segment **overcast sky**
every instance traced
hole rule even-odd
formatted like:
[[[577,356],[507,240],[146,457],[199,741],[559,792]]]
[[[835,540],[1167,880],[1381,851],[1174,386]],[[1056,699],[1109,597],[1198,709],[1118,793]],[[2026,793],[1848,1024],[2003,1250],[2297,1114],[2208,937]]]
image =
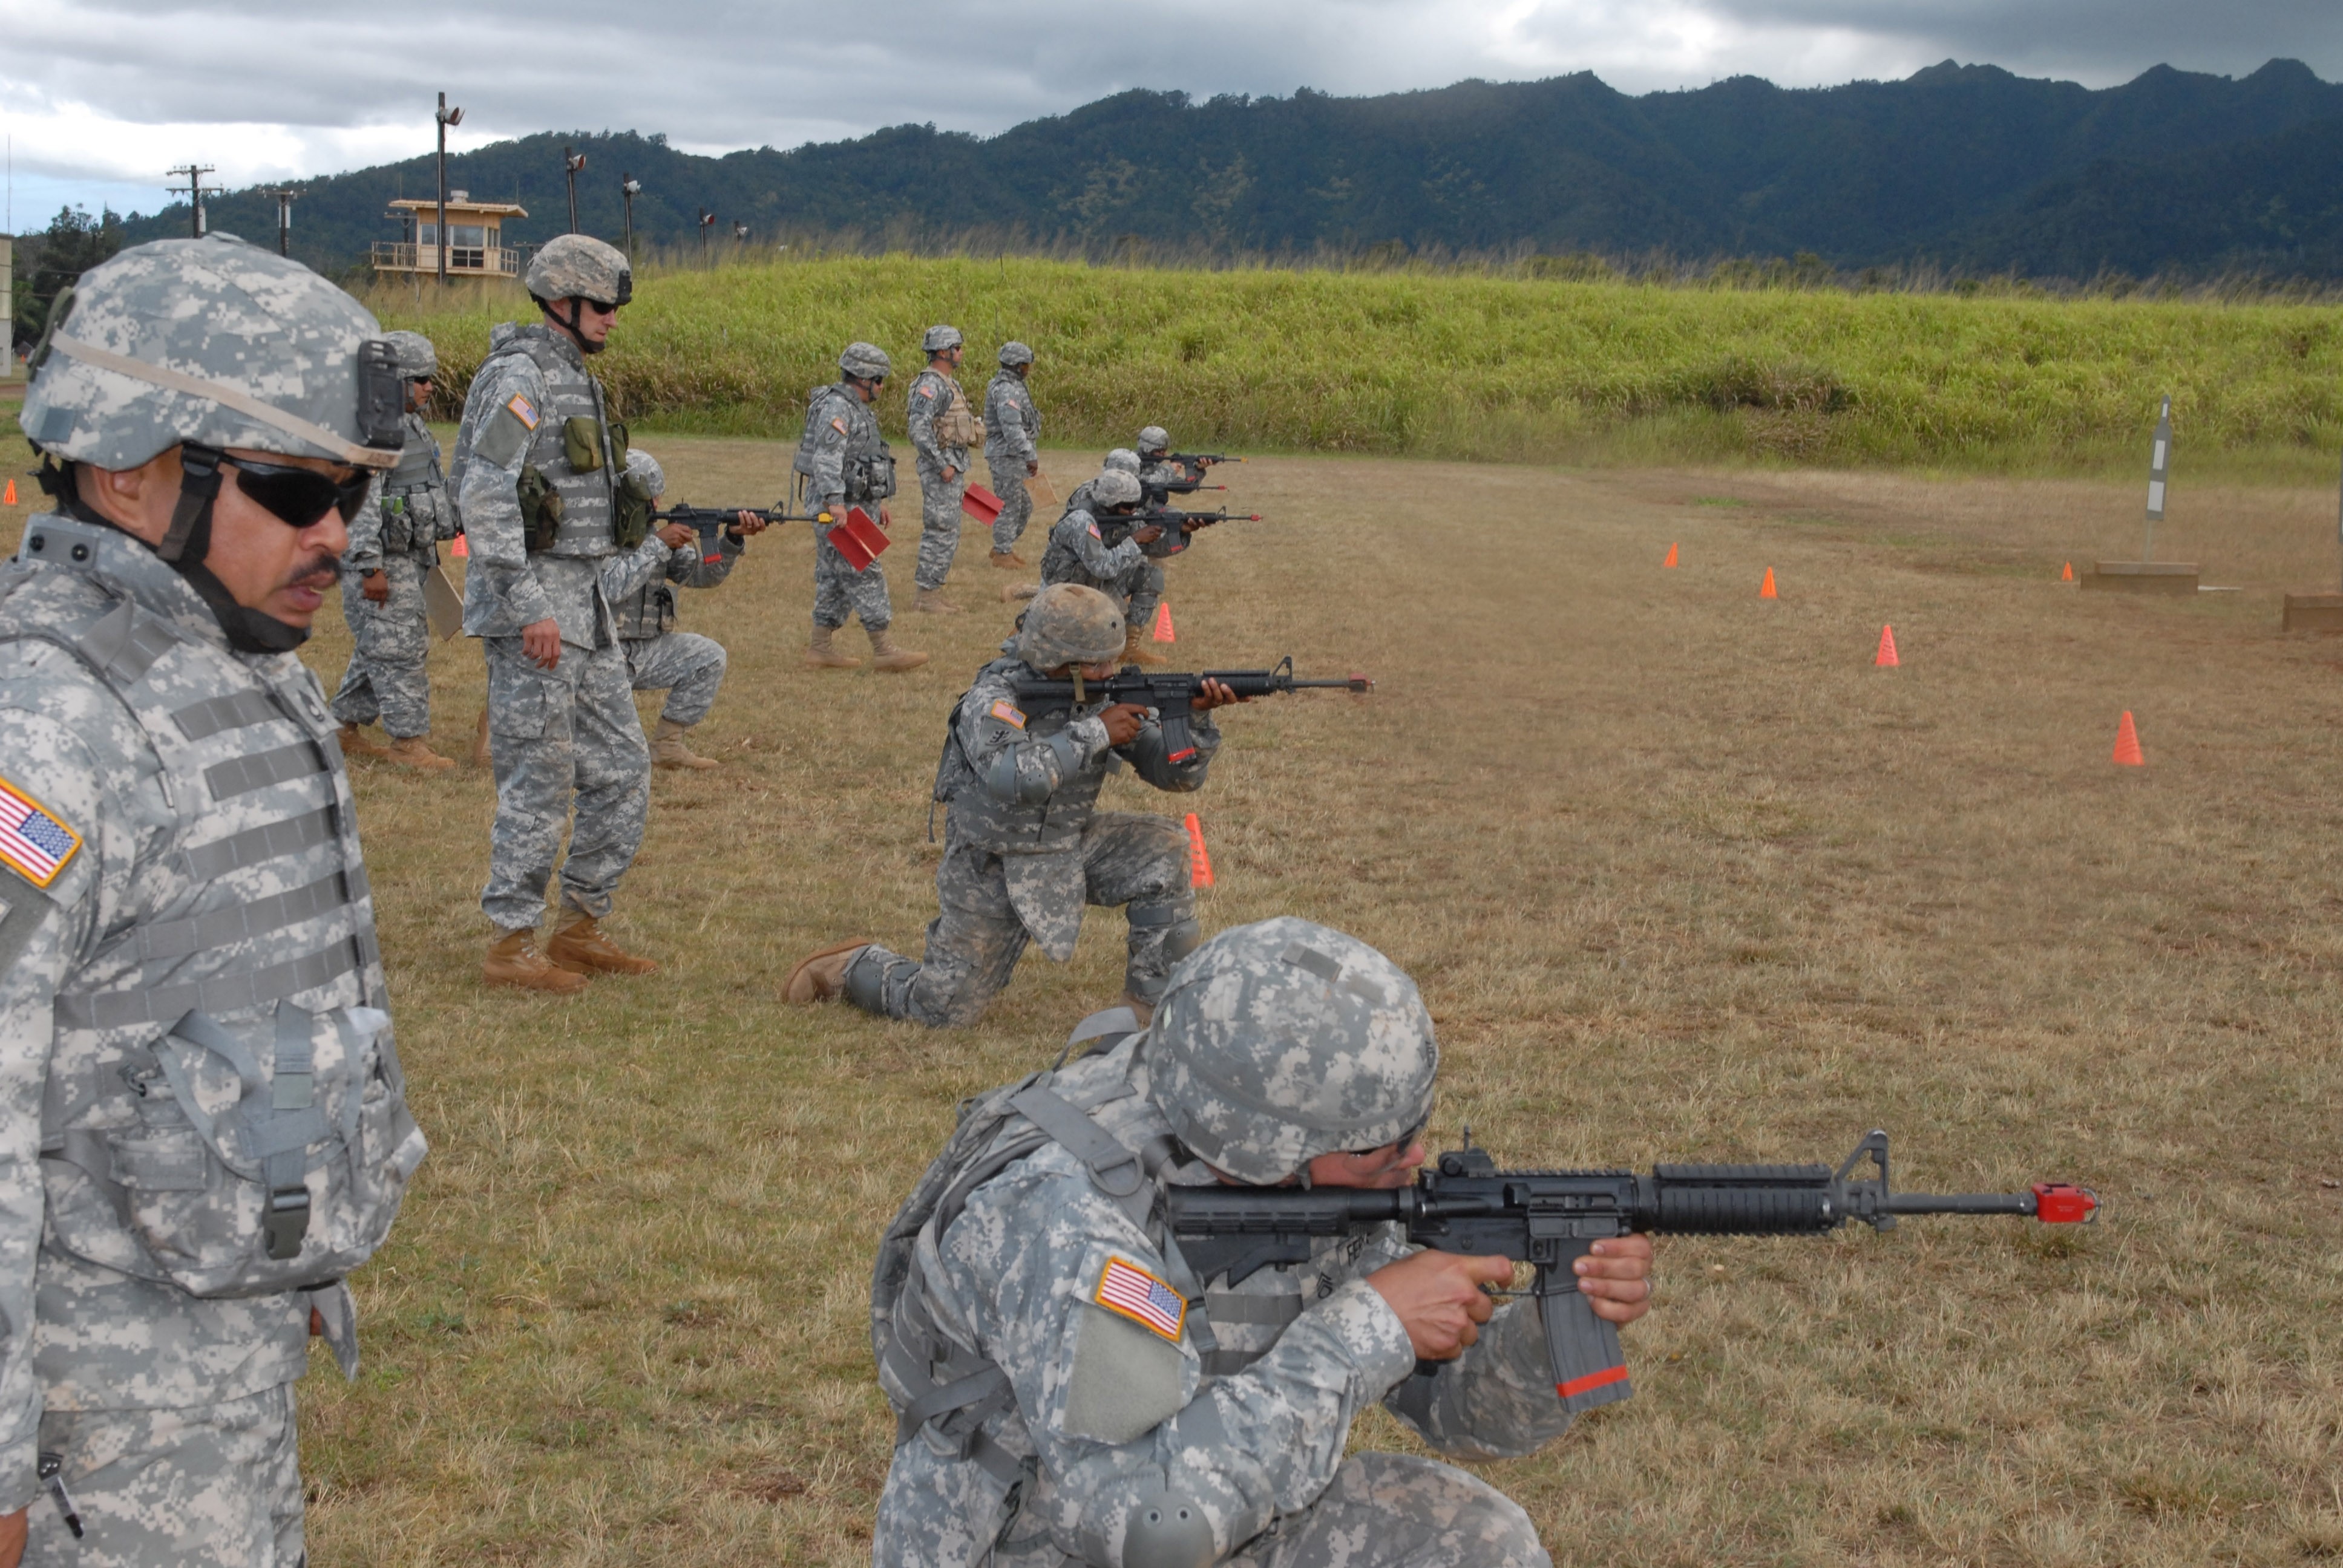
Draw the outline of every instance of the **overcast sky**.
[[[1302,85],[1345,95],[1438,86],[1469,76],[1520,81],[1589,69],[1624,92],[1699,85],[1739,73],[1796,86],[1901,76],[1946,58],[2109,86],[2157,64],[2237,76],[2278,55],[2303,59],[2325,79],[2343,78],[2343,0],[1189,0],[1180,5],[1090,0],[571,0],[558,6],[498,0],[400,0],[367,7],[303,0],[0,0],[0,126],[13,144],[13,226],[39,228],[65,200],[151,212],[165,203],[163,170],[189,160],[216,165],[226,186],[331,173],[429,151],[435,92],[468,110],[452,145],[468,146],[545,129],[640,129],[700,152],[834,139],[906,121],[987,134],[1134,86],[1281,95]]]

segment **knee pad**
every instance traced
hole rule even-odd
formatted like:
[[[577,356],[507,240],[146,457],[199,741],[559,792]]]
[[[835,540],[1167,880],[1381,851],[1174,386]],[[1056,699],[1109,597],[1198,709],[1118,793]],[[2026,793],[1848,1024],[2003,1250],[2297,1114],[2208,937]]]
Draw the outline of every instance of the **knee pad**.
[[[863,1011],[883,1013],[884,964],[877,959],[881,950],[876,944],[863,948],[849,966],[842,978],[845,998]]]
[[[1191,1499],[1167,1491],[1142,1499],[1127,1523],[1121,1562],[1122,1568],[1209,1568],[1218,1555],[1211,1526],[1201,1506]]]
[[[1195,917],[1193,900],[1192,896],[1172,902],[1157,904],[1131,904],[1126,908],[1126,918],[1134,933],[1161,928],[1163,933],[1161,949],[1168,963],[1175,963],[1196,950],[1202,943],[1201,925]]]

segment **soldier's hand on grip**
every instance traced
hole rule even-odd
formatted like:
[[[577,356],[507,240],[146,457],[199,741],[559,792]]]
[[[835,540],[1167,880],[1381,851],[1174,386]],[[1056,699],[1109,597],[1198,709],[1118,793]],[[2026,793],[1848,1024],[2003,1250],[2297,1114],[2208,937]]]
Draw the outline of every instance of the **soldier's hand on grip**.
[[[1513,1263],[1501,1256],[1468,1257],[1425,1251],[1374,1271],[1366,1278],[1402,1320],[1418,1360],[1435,1361],[1453,1359],[1478,1339],[1478,1326],[1490,1319],[1497,1303],[1481,1288],[1485,1284],[1506,1285],[1513,1280]]]
[[[1115,746],[1125,745],[1137,737],[1148,710],[1142,707],[1131,704],[1116,704],[1102,710],[1098,717],[1105,726],[1110,743]]]

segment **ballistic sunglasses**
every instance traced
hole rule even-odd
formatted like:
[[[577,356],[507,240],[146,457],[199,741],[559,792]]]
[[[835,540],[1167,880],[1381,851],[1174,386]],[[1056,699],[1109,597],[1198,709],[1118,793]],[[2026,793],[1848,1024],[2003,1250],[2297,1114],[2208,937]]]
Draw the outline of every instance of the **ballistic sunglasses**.
[[[297,528],[307,528],[319,523],[329,509],[337,510],[345,523],[354,520],[364,503],[374,476],[362,468],[347,478],[337,479],[327,474],[302,467],[269,463],[225,455],[218,462],[236,471],[236,486],[246,497],[286,523]]]

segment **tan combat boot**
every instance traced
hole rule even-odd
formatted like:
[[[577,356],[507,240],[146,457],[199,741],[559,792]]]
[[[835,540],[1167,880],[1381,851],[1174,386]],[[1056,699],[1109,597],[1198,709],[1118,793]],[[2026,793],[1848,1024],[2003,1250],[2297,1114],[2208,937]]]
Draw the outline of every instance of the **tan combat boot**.
[[[860,660],[837,650],[833,644],[834,628],[817,625],[813,628],[805,658],[806,665],[817,668],[860,668]]]
[[[1145,1029],[1151,1021],[1153,1004],[1142,1000],[1126,990],[1121,1000],[1122,1005],[1128,1007],[1133,1012],[1141,1028]]]
[[[484,769],[493,768],[493,759],[490,745],[488,713],[484,706],[477,723],[470,758],[472,764]]]
[[[661,718],[657,723],[651,754],[653,767],[672,769],[712,769],[722,766],[719,760],[700,756],[690,750],[684,738],[689,727]]]
[[[894,673],[907,672],[925,665],[930,657],[926,652],[902,649],[892,641],[890,628],[870,628],[866,627],[873,649],[872,666],[875,670]]]
[[[921,613],[945,615],[962,613],[961,608],[943,598],[940,588],[920,588],[915,595],[914,609]]]
[[[784,987],[784,998],[789,1002],[805,1004],[834,1000],[843,995],[845,977],[857,954],[872,944],[865,938],[829,945],[800,960],[789,974]]]
[[[482,976],[487,984],[570,995],[585,990],[590,983],[584,975],[555,966],[537,949],[534,930],[527,928],[504,931],[489,945]]]
[[[1127,627],[1126,642],[1121,655],[1122,662],[1145,666],[1161,666],[1170,663],[1168,657],[1155,651],[1147,639],[1147,635],[1136,624]]]
[[[1022,569],[1028,563],[1013,550],[1004,551],[995,549],[990,552],[990,565],[996,568],[1007,570]]]
[[[456,760],[434,752],[424,737],[395,738],[387,751],[382,754],[387,761],[429,773],[435,773],[453,769]]]
[[[1003,603],[1011,603],[1030,600],[1037,597],[1042,586],[1037,582],[1012,582],[1002,585],[1000,596]]]
[[[388,756],[390,749],[375,739],[359,726],[345,724],[337,731],[337,739],[345,757],[358,756],[379,759]]]
[[[638,976],[657,972],[660,966],[656,961],[628,953],[599,931],[596,919],[566,903],[560,910],[555,934],[546,944],[545,956],[551,964],[581,976],[592,972]]]

